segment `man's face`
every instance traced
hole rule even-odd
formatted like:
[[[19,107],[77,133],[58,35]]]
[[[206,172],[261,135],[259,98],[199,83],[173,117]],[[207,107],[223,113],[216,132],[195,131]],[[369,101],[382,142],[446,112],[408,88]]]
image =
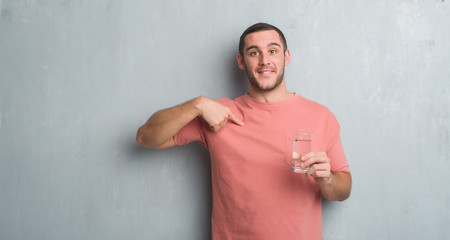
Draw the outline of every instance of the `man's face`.
[[[290,54],[288,50],[284,51],[283,45],[279,35],[275,30],[268,30],[266,31],[255,32],[245,36],[245,43],[242,56],[238,53],[238,64],[241,69],[246,71],[251,85],[255,90],[267,92],[275,89],[284,81],[284,67],[288,65],[290,58]]]

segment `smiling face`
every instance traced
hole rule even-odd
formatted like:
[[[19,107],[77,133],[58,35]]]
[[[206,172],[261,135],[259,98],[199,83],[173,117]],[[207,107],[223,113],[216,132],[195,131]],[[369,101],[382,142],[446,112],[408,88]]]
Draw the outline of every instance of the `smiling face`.
[[[288,50],[286,50],[277,32],[273,30],[267,30],[248,34],[245,38],[244,48],[242,54],[238,54],[237,58],[239,67],[243,70],[246,70],[250,84],[250,90],[260,92],[269,92],[278,89],[284,81],[284,68],[288,65],[290,58],[290,54]]]

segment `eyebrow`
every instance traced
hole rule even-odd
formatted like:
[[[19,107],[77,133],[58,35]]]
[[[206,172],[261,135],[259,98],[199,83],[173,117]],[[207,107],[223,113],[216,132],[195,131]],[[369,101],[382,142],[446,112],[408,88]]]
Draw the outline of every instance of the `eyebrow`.
[[[278,43],[274,42],[267,45],[270,46],[277,46],[281,48],[281,45]],[[249,50],[254,48],[258,49],[258,46],[254,45],[252,46],[251,46],[247,48],[246,47],[246,51],[250,51]]]

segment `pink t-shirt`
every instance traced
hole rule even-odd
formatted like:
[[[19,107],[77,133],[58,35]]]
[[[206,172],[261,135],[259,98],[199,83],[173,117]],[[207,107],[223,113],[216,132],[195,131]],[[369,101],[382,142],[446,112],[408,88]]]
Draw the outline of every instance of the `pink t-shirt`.
[[[199,141],[210,151],[213,198],[212,223],[212,236],[214,240],[225,239],[256,239],[260,240],[303,239],[322,239],[321,196],[319,189],[313,178],[307,178],[302,174],[292,172],[290,165],[292,153],[291,136],[294,129],[304,129],[313,132],[312,151],[325,151],[330,159],[332,171],[350,172],[340,139],[339,125],[333,114],[324,106],[297,95],[281,102],[271,103],[259,102],[245,95],[234,100],[223,98],[217,101],[228,107],[240,119],[244,121],[244,127],[230,122],[223,129],[216,133],[210,130],[208,125],[200,118],[196,118],[178,132],[174,138],[176,145],[183,145],[193,141]]]

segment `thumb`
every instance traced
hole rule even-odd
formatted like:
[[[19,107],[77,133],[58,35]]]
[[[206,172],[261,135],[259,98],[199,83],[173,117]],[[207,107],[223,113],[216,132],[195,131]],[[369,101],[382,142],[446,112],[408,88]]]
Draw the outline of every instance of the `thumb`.
[[[239,119],[231,112],[230,112],[228,116],[228,117],[230,120],[238,125],[243,126],[244,124],[244,122]]]
[[[300,155],[296,152],[294,152],[292,153],[292,157],[295,161],[296,160],[300,159]]]

